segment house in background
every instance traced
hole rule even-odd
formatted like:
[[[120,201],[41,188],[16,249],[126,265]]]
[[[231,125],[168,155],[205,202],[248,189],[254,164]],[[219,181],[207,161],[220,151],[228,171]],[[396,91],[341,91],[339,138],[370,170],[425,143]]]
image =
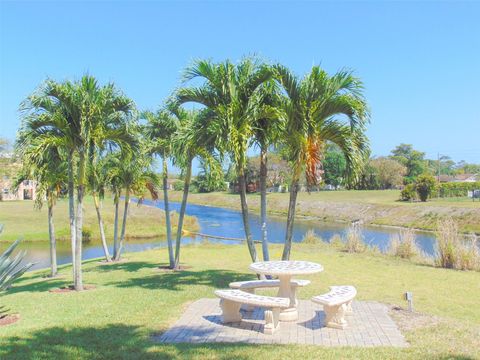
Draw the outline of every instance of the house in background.
[[[25,180],[19,185],[17,189],[14,188],[14,182],[21,168],[21,164],[13,159],[13,155],[10,153],[0,153],[0,200],[4,201],[19,200],[35,200],[36,194],[36,188],[37,186],[36,181],[30,180]]]
[[[5,174],[0,180],[0,200],[4,201],[21,200],[35,200],[36,196],[36,181],[30,180],[25,180],[19,185],[17,189],[13,188],[12,180]]]
[[[443,183],[452,182],[475,182],[480,181],[480,174],[459,174],[457,175],[440,175],[438,178],[439,182]]]

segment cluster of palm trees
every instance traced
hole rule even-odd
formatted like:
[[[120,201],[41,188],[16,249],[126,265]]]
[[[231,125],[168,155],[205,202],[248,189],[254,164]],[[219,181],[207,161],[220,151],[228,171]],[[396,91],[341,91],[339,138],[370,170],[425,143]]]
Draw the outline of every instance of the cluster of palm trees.
[[[266,183],[268,150],[275,146],[291,165],[292,177],[283,260],[290,257],[298,185],[303,173],[308,184],[316,185],[320,179],[323,150],[328,141],[337,144],[346,156],[349,179],[354,182],[369,152],[365,129],[369,116],[361,81],[349,71],[341,71],[331,76],[317,65],[305,76],[300,79],[283,65],[269,65],[249,56],[234,64],[228,60],[218,63],[207,60],[196,61],[185,70],[182,84],[157,112],[138,112],[133,103],[111,84],[101,87],[92,76],[84,76],[80,81],[59,83],[49,80],[23,102],[24,118],[17,142],[17,149],[24,162],[24,176],[37,179],[44,194],[39,201],[46,199],[49,207],[49,221],[52,247],[55,243],[52,216],[55,200],[64,188],[68,191],[75,290],[82,290],[81,259],[83,198],[88,190],[94,198],[106,261],[111,260],[103,229],[100,204],[106,191],[112,192],[115,204],[114,249],[113,260],[119,260],[125,236],[128,205],[132,194],[141,198],[147,191],[155,198],[162,181],[170,268],[179,268],[183,224],[192,174],[192,163],[195,158],[201,159],[212,172],[221,173],[223,160],[228,157],[234,167],[238,180],[245,238],[252,261],[257,261],[258,257],[250,229],[246,185],[247,149],[257,145],[261,153],[260,173],[262,239],[263,260],[268,260]],[[174,247],[168,200],[167,165],[169,161],[181,168],[184,176],[184,188]],[[162,157],[163,181],[152,171],[152,158]],[[118,234],[119,203],[123,195],[125,206],[120,238]],[[184,106],[188,103],[200,104],[200,109],[190,110]],[[57,271],[52,267],[52,276]]]

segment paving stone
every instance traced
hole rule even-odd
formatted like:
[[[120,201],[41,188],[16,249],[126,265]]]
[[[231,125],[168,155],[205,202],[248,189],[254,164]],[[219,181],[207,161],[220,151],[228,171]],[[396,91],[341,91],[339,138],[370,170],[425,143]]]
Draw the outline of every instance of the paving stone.
[[[323,346],[352,346],[361,347],[384,346],[404,347],[408,344],[393,320],[389,317],[387,305],[375,302],[353,301],[353,308],[354,314],[346,318],[349,325],[348,329],[342,330],[327,328],[324,324],[325,315],[321,306],[308,300],[300,300],[298,305],[299,319],[295,322],[281,322],[279,330],[272,335],[263,335],[264,311],[258,307],[249,312],[242,311],[242,322],[229,324],[221,324],[221,312],[218,299],[200,299],[190,305],[180,319],[169,329],[154,340],[163,343],[176,343],[181,342],[194,343],[235,342],[251,344],[309,344]]]

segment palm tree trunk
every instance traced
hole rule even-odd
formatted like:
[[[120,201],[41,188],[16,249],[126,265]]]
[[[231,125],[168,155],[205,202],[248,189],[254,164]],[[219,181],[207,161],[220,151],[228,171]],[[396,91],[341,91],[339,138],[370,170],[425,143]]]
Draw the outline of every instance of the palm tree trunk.
[[[47,190],[48,212],[49,235],[50,247],[50,252],[51,272],[50,276],[53,277],[57,276],[58,269],[57,268],[56,244],[55,232],[54,228],[53,215],[53,201],[52,194]]]
[[[176,244],[175,253],[175,264],[174,268],[178,270],[180,263],[180,252],[182,235],[183,227],[183,222],[185,214],[188,197],[190,183],[191,179],[192,165],[192,159],[190,159],[187,166],[187,171],[185,177],[183,194],[178,223],[177,228]]]
[[[169,206],[168,193],[168,180],[167,163],[165,155],[163,158],[163,187],[164,199],[165,217],[167,237],[167,241],[169,258],[169,266],[172,270],[175,266],[175,259],[173,250],[172,237],[171,223]]]
[[[267,194],[266,190],[267,170],[267,147],[263,144],[261,148],[260,161],[260,181],[261,203],[261,223],[262,241],[262,245],[263,261],[269,261],[268,241],[267,232]]]
[[[288,211],[287,220],[287,224],[285,241],[284,248],[282,256],[282,260],[289,260],[290,256],[292,241],[294,221],[295,214],[296,202],[298,192],[299,176],[296,170],[291,183],[290,190],[290,195]]]
[[[77,186],[77,200],[76,223],[76,230],[75,257],[74,284],[75,290],[79,291],[83,291],[82,268],[82,244],[83,232],[83,209],[84,189],[84,185],[81,184]]]
[[[108,247],[106,240],[103,221],[100,209],[100,205],[98,196],[97,196],[96,192],[93,192],[93,197],[96,210],[99,227],[102,245],[104,252],[105,259],[106,263],[111,261]]]
[[[74,286],[75,290],[79,291],[83,291],[82,266],[82,250],[83,228],[83,204],[85,187],[86,161],[85,156],[82,152],[79,156],[78,174],[77,197],[77,203],[76,220],[75,218],[76,226],[76,236],[75,251],[74,282]]]
[[[69,216],[70,230],[71,240],[72,262],[72,275],[75,279],[76,265],[75,259],[76,237],[76,228],[75,215],[74,192],[74,186],[73,163],[73,152],[70,152],[68,162],[68,186],[69,208]]]
[[[245,175],[242,169],[239,176],[240,197],[241,203],[242,216],[246,238],[246,240],[250,255],[253,262],[257,262],[258,260],[255,246],[252,238],[250,226],[249,221],[248,208],[246,196],[246,182]]]
[[[116,194],[114,198],[115,211],[114,216],[114,238],[113,257],[114,260],[117,257],[119,245],[118,247],[118,227],[119,207],[119,201],[120,195]]]
[[[128,210],[130,199],[130,190],[127,188],[126,190],[124,208],[124,212],[123,216],[121,233],[118,251],[115,257],[116,261],[120,260],[121,256],[121,251],[122,253],[125,238],[126,230],[126,225],[128,214]]]

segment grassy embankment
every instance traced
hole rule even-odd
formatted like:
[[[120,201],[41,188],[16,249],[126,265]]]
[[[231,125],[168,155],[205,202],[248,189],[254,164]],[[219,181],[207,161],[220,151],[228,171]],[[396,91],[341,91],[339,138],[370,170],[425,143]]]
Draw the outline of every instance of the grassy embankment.
[[[338,221],[349,222],[360,219],[366,224],[408,227],[425,230],[435,230],[439,220],[451,217],[458,223],[461,231],[480,233],[480,201],[473,202],[466,198],[433,199],[425,203],[417,202],[404,202],[398,201],[400,192],[392,190],[384,191],[329,191],[306,193],[299,193],[297,202],[296,215],[300,218],[316,219],[324,221]],[[205,194],[192,194],[188,197],[190,202],[200,204],[240,209],[238,195],[225,192],[218,192]],[[269,193],[267,197],[269,214],[285,216],[288,209],[288,193]],[[248,194],[249,207],[252,211],[259,212],[260,204],[260,194]],[[181,198],[181,192],[172,192],[171,199],[177,201]]]
[[[158,359],[193,358],[216,359],[300,358],[309,359],[328,358],[387,359],[454,358],[471,359],[480,357],[480,309],[477,302],[480,297],[479,273],[449,270],[417,265],[408,262],[379,255],[343,253],[326,245],[294,244],[292,258],[321,262],[326,269],[323,273],[305,277],[312,281],[311,285],[301,290],[300,297],[305,299],[327,290],[328,285],[348,283],[358,287],[358,300],[372,300],[402,305],[402,293],[407,290],[414,293],[416,310],[433,316],[409,323],[410,330],[403,330],[411,346],[404,349],[383,347],[375,348],[330,348],[300,345],[288,345],[204,344],[192,345],[186,344],[162,345],[152,341],[151,336],[167,329],[179,316],[189,303],[203,297],[213,297],[214,289],[226,287],[230,281],[253,278],[247,268],[250,262],[246,247],[239,245],[227,246],[206,244],[183,247],[183,260],[193,268],[180,272],[165,272],[158,269],[159,259],[167,260],[165,249],[128,254],[126,262],[110,265],[101,265],[95,259],[85,263],[84,283],[96,285],[96,289],[78,293],[49,293],[49,289],[69,284],[70,266],[62,267],[60,272],[68,276],[58,279],[44,279],[45,270],[26,274],[9,292],[0,297],[0,303],[22,316],[17,323],[0,328],[0,359]],[[282,246],[271,246],[272,258],[280,258]]]
[[[18,238],[22,238],[26,241],[48,241],[48,233],[47,210],[45,206],[40,210],[35,210],[33,201],[11,201],[7,202],[0,202],[0,224],[4,224],[4,231],[0,236],[0,242],[10,242]],[[129,209],[129,214],[127,225],[127,238],[141,238],[160,237],[165,235],[165,222],[164,211],[150,206],[143,205],[137,206],[135,202],[131,202]],[[54,221],[57,240],[69,240],[68,199],[60,199],[54,209]],[[84,215],[84,228],[92,232],[92,240],[100,239],[97,217],[92,198],[90,196],[85,198]],[[114,205],[110,198],[106,198],[103,204],[102,212],[107,239],[113,238]],[[196,218],[186,217],[184,225],[185,229],[194,231],[198,229]],[[178,214],[172,212],[172,225],[176,226]],[[119,227],[121,225],[121,218],[123,214],[123,201],[120,207]]]

